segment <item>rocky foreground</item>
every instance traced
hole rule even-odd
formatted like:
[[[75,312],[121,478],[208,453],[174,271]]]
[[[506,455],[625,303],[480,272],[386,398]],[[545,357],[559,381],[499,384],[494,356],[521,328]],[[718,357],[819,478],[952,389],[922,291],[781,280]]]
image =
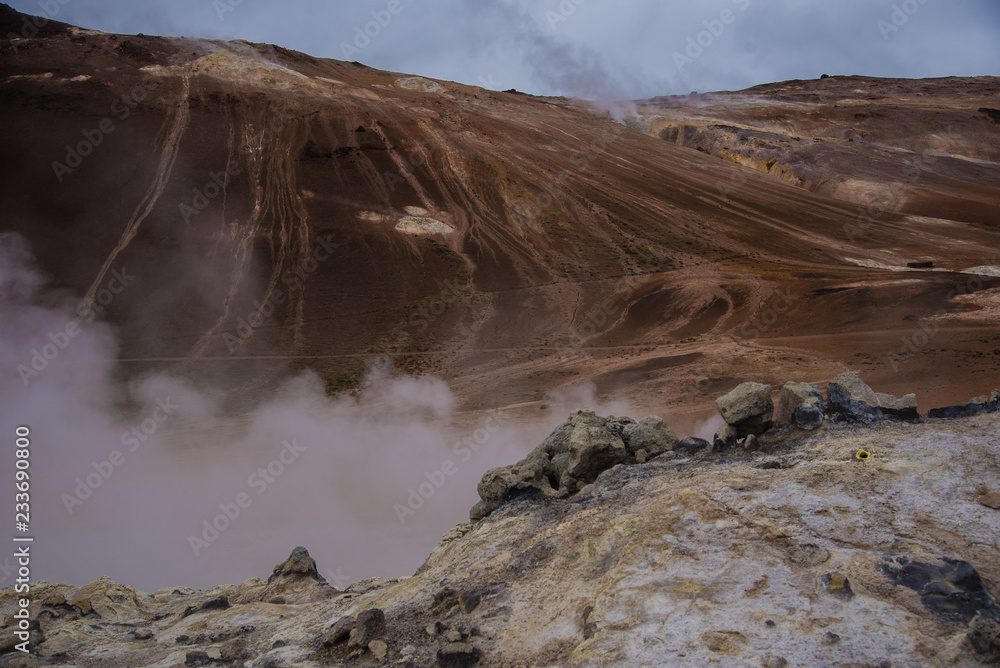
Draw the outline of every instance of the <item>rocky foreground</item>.
[[[695,438],[678,439],[663,420],[604,417],[577,410],[523,461],[485,474],[471,524],[456,525],[411,578],[359,581],[342,590],[327,585],[305,548],[297,548],[269,577],[203,591],[177,588],[146,594],[105,577],[84,587],[36,582],[31,593],[30,656],[16,650],[16,595],[11,587],[0,592],[2,666],[327,666],[331,665],[482,666],[724,665],[729,666],[974,666],[1000,662],[1000,607],[993,595],[1000,582],[1000,392],[921,417],[913,399],[877,394],[853,374],[843,374],[828,384],[825,401],[818,388],[791,383],[783,389],[775,417],[769,387],[743,384],[717,402],[727,424],[712,444]]]

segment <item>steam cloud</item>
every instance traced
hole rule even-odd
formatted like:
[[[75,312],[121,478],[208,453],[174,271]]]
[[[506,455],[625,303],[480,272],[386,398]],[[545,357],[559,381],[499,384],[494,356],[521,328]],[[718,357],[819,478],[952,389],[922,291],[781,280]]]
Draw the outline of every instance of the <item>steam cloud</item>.
[[[119,349],[114,329],[81,306],[79,297],[52,287],[36,265],[27,241],[11,232],[0,235],[0,357],[0,400],[5,405],[0,427],[11,439],[19,424],[31,428],[32,535],[36,536],[33,578],[82,585],[103,575],[150,592],[165,586],[209,587],[265,575],[296,545],[307,546],[332,584],[343,586],[359,578],[411,575],[450,527],[467,520],[469,508],[477,501],[476,484],[486,469],[519,461],[575,408],[591,408],[603,415],[638,415],[624,401],[601,402],[592,381],[566,387],[547,396],[548,408],[532,425],[493,411],[470,417],[456,413],[456,398],[443,380],[403,375],[383,359],[370,366],[356,395],[326,396],[322,380],[309,370],[290,378],[250,411],[234,414],[227,408],[225,383],[198,387],[167,372],[124,378],[116,360]],[[6,573],[0,569],[0,587],[11,584]]]
[[[356,396],[327,397],[320,379],[309,371],[292,378],[248,415],[223,415],[216,401],[225,388],[195,388],[183,379],[160,373],[124,381],[117,377],[117,345],[112,327],[97,320],[86,324],[78,315],[79,298],[48,286],[22,237],[0,235],[0,354],[3,359],[0,396],[5,406],[0,427],[11,438],[18,424],[31,427],[32,534],[37,538],[33,575],[43,580],[83,584],[104,575],[148,591],[167,586],[207,587],[264,575],[296,545],[306,545],[336,585],[371,576],[411,575],[449,527],[464,520],[476,499],[476,483],[486,469],[520,459],[540,436],[513,429],[500,416],[484,414],[470,427],[455,427],[455,398],[443,380],[403,376],[385,363],[372,366]],[[79,331],[65,341],[57,334],[76,322]]]

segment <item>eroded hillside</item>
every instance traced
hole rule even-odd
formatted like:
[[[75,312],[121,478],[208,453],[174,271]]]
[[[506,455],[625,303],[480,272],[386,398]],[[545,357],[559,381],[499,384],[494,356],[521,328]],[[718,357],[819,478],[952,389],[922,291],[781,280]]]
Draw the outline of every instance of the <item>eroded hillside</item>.
[[[133,371],[167,366],[257,392],[290,365],[319,370],[332,390],[350,389],[370,357],[389,354],[405,369],[439,372],[453,386],[466,411],[499,406],[537,407],[548,390],[590,379],[601,393],[696,416],[707,413],[710,398],[754,370],[811,380],[827,379],[847,367],[860,368],[886,388],[910,387],[931,401],[981,392],[976,374],[996,372],[997,259],[995,127],[977,108],[999,108],[995,80],[900,82],[824,80],[824,93],[808,93],[810,84],[788,84],[708,99],[708,109],[657,101],[642,107],[651,137],[577,101],[529,97],[392,73],[250,43],[105,34],[52,23],[37,36],[2,42],[2,204],[5,226],[29,237],[43,267],[80,296],[98,297],[115,269],[131,271],[135,280],[105,311],[120,330],[122,361]],[[718,133],[758,146],[736,161],[787,163],[796,185],[688,147],[693,126],[716,154],[735,151]],[[903,199],[858,197],[885,189],[905,191]],[[5,8],[3,33],[20,25],[19,16]],[[936,108],[948,108],[947,135],[941,135]],[[832,84],[864,87],[865,95],[834,90]],[[767,146],[779,136],[797,153]],[[829,103],[850,95],[873,103]],[[912,174],[920,188],[897,185]],[[737,129],[717,130],[721,118]]]

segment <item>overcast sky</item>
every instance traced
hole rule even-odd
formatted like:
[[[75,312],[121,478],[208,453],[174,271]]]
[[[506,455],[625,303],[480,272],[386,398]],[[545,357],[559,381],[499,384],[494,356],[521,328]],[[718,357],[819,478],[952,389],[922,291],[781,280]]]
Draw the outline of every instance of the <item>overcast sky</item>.
[[[195,36],[272,43],[321,57],[360,61],[373,67],[501,89],[515,88],[536,94],[563,94],[602,99],[642,98],[663,94],[739,89],[762,83],[797,78],[815,78],[824,73],[903,77],[1000,74],[1000,0],[344,0],[16,0],[7,2],[19,10],[109,32]]]

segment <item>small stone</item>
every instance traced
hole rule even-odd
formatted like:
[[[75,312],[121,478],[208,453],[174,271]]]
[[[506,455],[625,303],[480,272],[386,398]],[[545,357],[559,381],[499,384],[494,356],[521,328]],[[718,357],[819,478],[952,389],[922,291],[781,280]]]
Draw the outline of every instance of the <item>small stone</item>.
[[[829,593],[845,600],[850,600],[854,595],[847,577],[839,572],[833,572],[822,575],[821,581]]]
[[[331,626],[331,628],[320,637],[320,642],[322,646],[329,647],[344,641],[349,638],[351,632],[356,626],[356,621],[354,617],[347,616],[340,619]]]
[[[1000,492],[987,492],[980,495],[977,499],[978,503],[991,509],[1000,510]]]
[[[712,444],[703,439],[695,437],[687,437],[676,444],[674,451],[684,455],[692,455],[698,452],[706,450],[711,447]]]
[[[825,405],[822,398],[810,397],[800,404],[794,410],[793,417],[796,425],[800,428],[806,430],[812,430],[821,427],[825,419]]]
[[[388,644],[381,640],[375,640],[368,644],[368,648],[376,659],[380,661],[386,657],[388,650]]]
[[[367,647],[368,644],[384,633],[386,629],[385,616],[382,610],[378,608],[372,608],[359,613],[356,617],[356,624],[354,629],[350,631],[349,646],[354,646]]]
[[[841,636],[831,631],[827,631],[824,636],[823,643],[827,645],[831,645],[835,644],[841,640]]]
[[[136,628],[133,635],[136,640],[144,640],[149,639],[153,637],[153,633],[151,629],[147,627]]]

